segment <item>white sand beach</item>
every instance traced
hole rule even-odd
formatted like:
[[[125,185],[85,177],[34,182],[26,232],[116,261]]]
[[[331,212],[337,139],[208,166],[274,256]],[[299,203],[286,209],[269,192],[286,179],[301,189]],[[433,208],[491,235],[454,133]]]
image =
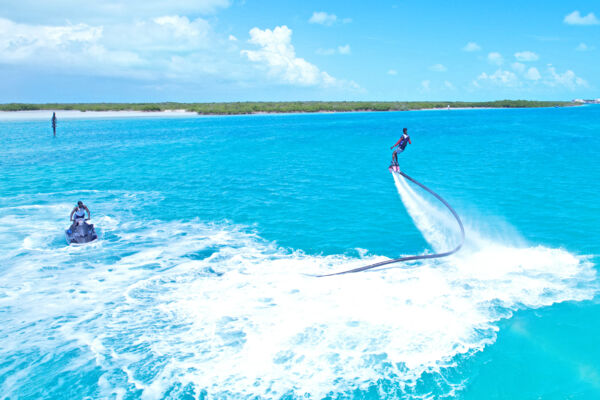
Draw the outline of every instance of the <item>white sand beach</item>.
[[[84,112],[76,110],[35,110],[33,111],[0,111],[0,121],[31,120],[50,120],[54,111],[59,120],[87,119],[104,118],[125,118],[156,117],[183,117],[198,116],[198,113],[181,110],[174,110],[153,112],[131,111],[88,111]]]

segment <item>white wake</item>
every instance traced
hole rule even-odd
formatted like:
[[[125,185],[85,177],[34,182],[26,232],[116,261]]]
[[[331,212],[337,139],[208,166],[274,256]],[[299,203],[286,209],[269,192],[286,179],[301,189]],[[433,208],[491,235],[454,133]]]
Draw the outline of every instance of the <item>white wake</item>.
[[[346,394],[375,387],[382,397],[424,397],[432,388],[419,389],[417,381],[426,372],[437,373],[495,341],[498,320],[519,309],[544,306],[563,301],[590,299],[595,293],[593,265],[563,250],[538,246],[519,248],[487,239],[467,224],[468,247],[450,258],[420,263],[416,266],[319,279],[303,276],[305,272],[327,272],[379,261],[383,257],[360,259],[341,256],[317,256],[285,250],[231,224],[210,224],[199,221],[134,221],[124,213],[98,217],[96,224],[103,229],[103,238],[91,247],[68,248],[62,244],[62,229],[71,205],[58,202],[46,206],[24,205],[22,209],[0,209],[0,308],[0,325],[2,372],[0,391],[11,398],[32,387],[28,376],[52,376],[70,386],[87,374],[98,398],[140,396],[151,399],[205,393],[211,398],[277,398],[287,395],[320,399],[331,393]],[[397,188],[411,217],[434,251],[443,251],[456,245],[456,229],[454,220],[399,179]],[[134,208],[148,201],[141,195],[115,194],[116,199],[94,199],[106,209],[118,210],[124,195]],[[30,232],[25,221],[34,220],[47,232],[57,231],[57,239]],[[439,379],[439,393],[451,393],[461,387],[461,382]],[[74,354],[70,363],[50,362],[64,354]],[[25,371],[18,359],[31,357]]]

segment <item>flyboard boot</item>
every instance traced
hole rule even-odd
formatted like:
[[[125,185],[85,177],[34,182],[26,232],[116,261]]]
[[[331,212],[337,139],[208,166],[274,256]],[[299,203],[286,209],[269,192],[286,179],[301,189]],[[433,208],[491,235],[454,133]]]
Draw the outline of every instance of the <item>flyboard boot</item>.
[[[398,162],[393,159],[392,160],[390,166],[388,168],[389,171],[392,172],[399,172],[399,166]]]

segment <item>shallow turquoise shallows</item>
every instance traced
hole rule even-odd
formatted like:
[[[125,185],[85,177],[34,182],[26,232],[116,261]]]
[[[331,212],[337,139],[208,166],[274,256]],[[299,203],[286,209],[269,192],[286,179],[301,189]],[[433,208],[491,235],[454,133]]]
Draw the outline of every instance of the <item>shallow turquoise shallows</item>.
[[[275,115],[214,117],[69,119],[59,114],[57,137],[53,139],[49,120],[0,121],[0,391],[6,398],[221,399],[385,399],[389,398],[528,399],[600,399],[600,312],[597,271],[600,251],[600,106],[568,108]],[[406,126],[413,142],[399,158],[402,170],[439,193],[455,208],[465,224],[466,241],[461,252],[448,258],[396,265],[376,271],[326,278],[311,277],[401,256],[445,251],[455,246],[460,236],[451,215],[428,193],[388,171],[390,149]],[[69,214],[78,199],[89,207],[100,239],[85,246],[67,246],[64,236]]]

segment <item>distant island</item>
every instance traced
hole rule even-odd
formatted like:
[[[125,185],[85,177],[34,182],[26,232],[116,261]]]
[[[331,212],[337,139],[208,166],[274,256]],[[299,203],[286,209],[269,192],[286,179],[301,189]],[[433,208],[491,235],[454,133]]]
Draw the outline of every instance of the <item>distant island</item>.
[[[572,103],[589,104],[600,104],[600,98],[596,99],[577,99],[571,100],[574,102]]]
[[[234,102],[212,103],[182,103],[174,102],[152,103],[57,103],[35,104],[16,103],[0,104],[0,111],[66,110],[89,111],[138,111],[149,112],[172,111],[186,111],[206,115],[228,115],[266,113],[296,113],[329,112],[378,111],[400,111],[440,109],[483,108],[527,108],[576,106],[579,102],[567,101],[498,100],[500,101],[474,102],[446,102],[442,101],[426,102],[342,101],[343,102],[331,101],[265,102]]]

